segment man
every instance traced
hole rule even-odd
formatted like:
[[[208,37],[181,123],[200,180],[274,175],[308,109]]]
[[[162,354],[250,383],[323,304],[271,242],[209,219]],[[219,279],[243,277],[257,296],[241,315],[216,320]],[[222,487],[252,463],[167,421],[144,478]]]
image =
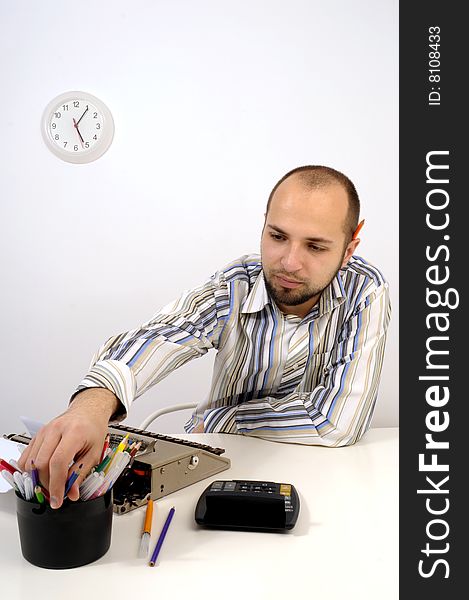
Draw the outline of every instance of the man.
[[[78,485],[98,459],[109,420],[123,420],[134,399],[181,365],[215,347],[217,352],[211,389],[207,399],[198,406],[185,428],[189,432],[220,432],[246,434],[278,441],[335,446],[354,444],[369,427],[377,395],[390,312],[388,287],[379,270],[353,254],[360,241],[356,236],[360,202],[353,183],[340,172],[321,166],[307,166],[290,171],[276,184],[269,198],[261,241],[261,255],[246,255],[228,265],[199,287],[187,292],[138,329],[110,338],[94,358],[91,369],[78,388],[67,411],[42,428],[18,461],[23,469],[33,458],[44,484],[49,486],[52,507],[60,505],[71,460],[83,462],[82,475],[68,494],[71,499],[78,499]]]

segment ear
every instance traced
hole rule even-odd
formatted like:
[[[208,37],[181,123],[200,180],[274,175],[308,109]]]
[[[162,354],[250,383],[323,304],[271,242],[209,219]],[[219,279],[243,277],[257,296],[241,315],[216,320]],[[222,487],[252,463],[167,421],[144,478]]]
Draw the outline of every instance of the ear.
[[[360,242],[360,239],[352,239],[347,246],[345,252],[341,268],[344,268],[347,264],[349,260],[354,253],[356,249]]]

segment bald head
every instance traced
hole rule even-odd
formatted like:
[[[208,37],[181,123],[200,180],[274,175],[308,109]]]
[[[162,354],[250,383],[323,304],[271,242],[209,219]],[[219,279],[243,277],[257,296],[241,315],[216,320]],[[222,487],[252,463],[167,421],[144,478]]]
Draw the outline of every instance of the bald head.
[[[343,229],[347,240],[351,239],[358,225],[360,206],[359,198],[354,185],[344,174],[329,167],[321,166],[302,166],[290,171],[279,180],[274,187],[269,197],[267,205],[266,214],[268,214],[272,200],[279,187],[292,180],[303,188],[305,192],[308,192],[324,188],[340,186],[346,193],[348,200],[348,204],[343,223]]]

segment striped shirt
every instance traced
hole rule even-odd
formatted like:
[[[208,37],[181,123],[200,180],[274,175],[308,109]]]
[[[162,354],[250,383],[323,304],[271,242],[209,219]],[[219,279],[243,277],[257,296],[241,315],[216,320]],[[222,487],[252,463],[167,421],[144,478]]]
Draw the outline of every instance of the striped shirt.
[[[134,400],[177,368],[212,349],[217,349],[210,392],[205,400],[199,404],[184,429],[189,433],[202,421],[206,432],[238,433],[278,441],[329,446],[355,444],[369,427],[377,396],[390,313],[388,285],[378,270],[358,256],[352,257],[347,266],[339,271],[310,312],[303,318],[282,313],[266,291],[260,255],[244,255],[216,273],[202,285],[184,292],[179,299],[160,310],[153,318],[136,329],[110,338],[99,350],[93,359],[90,370],[75,392],[91,387],[105,387],[114,392],[124,406],[116,418],[123,418]]]

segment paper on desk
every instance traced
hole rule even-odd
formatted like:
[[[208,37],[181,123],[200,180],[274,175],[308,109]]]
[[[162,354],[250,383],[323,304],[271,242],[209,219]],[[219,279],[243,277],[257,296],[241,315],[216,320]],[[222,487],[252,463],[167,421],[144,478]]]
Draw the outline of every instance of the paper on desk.
[[[7,461],[11,459],[17,460],[21,453],[16,442],[0,437],[0,457]],[[0,476],[0,494],[12,489],[11,487],[3,477],[4,476]]]
[[[26,428],[30,436],[33,437],[39,430],[43,425],[43,423],[33,420],[28,417],[24,416],[20,416],[20,418],[22,422]]]

